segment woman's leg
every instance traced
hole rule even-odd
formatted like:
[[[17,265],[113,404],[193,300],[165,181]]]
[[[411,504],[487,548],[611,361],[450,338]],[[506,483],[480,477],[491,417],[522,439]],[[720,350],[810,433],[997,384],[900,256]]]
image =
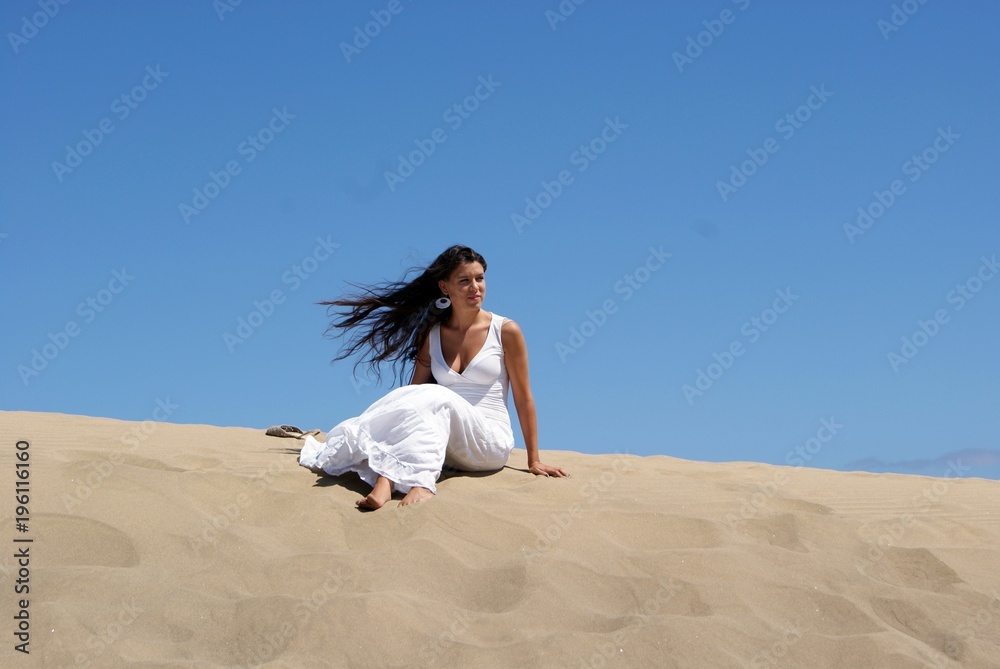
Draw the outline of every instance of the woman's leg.
[[[358,500],[356,504],[361,510],[375,510],[380,508],[391,499],[392,491],[392,482],[384,476],[379,476],[371,493],[365,497]],[[423,487],[412,487],[400,502],[398,506],[404,506],[433,498],[434,493]]]
[[[393,491],[404,493],[403,506],[430,499],[433,495],[449,446],[467,454],[469,460],[482,466],[483,454],[474,444],[493,441],[493,430],[470,404],[452,391],[442,386],[425,384],[399,387],[368,408],[361,416],[343,421],[331,430],[316,464],[329,475],[339,475],[352,470],[372,485],[371,493],[355,502],[360,509],[371,510],[382,508],[391,498]],[[494,468],[501,468],[504,462],[499,462]],[[312,464],[301,458],[302,465]]]
[[[383,476],[379,476],[371,492],[365,497],[358,500],[356,504],[360,509],[367,510],[375,510],[380,508],[391,499],[392,491],[392,484],[390,480]]]
[[[404,497],[399,504],[400,507],[434,498],[434,494],[429,489],[422,487],[413,487]]]

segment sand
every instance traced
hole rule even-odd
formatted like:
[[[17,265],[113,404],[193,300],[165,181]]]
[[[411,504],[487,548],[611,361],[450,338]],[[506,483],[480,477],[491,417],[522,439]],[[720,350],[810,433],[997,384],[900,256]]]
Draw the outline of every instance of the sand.
[[[662,456],[594,455],[545,450],[545,461],[570,469],[572,479],[537,478],[525,471],[525,452],[517,450],[507,468],[494,474],[446,476],[436,498],[422,504],[363,513],[353,507],[364,487],[355,477],[321,478],[296,465],[298,441],[265,436],[262,429],[129,422],[59,414],[1,412],[4,534],[2,568],[2,667],[695,667],[780,667],[837,668],[1000,667],[1000,481],[839,472],[748,463],[699,463]],[[28,442],[28,532],[17,530],[15,488],[18,439]],[[26,610],[29,655],[15,650]],[[15,595],[18,579],[31,591]]]

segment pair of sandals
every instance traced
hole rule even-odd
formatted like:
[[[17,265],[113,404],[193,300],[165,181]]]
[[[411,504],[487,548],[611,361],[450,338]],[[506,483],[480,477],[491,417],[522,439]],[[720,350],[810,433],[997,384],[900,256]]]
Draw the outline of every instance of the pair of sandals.
[[[289,425],[270,426],[266,431],[266,435],[276,437],[304,439],[307,436],[315,436],[321,434],[321,430],[317,429],[303,432],[299,427]]]

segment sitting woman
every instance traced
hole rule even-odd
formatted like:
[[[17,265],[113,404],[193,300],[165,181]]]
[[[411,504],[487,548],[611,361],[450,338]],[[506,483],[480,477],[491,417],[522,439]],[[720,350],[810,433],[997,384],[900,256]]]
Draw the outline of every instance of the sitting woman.
[[[353,470],[373,489],[356,503],[361,510],[382,508],[395,491],[405,494],[399,506],[430,499],[436,492],[435,485],[445,465],[469,472],[503,469],[515,443],[507,407],[507,392],[511,386],[532,474],[558,477],[569,476],[565,470],[540,462],[537,440],[536,414],[529,382],[527,352],[523,333],[514,321],[482,309],[485,292],[486,260],[466,246],[451,246],[413,281],[366,288],[361,294],[321,304],[350,309],[331,324],[331,331],[354,332],[337,361],[363,349],[374,372],[381,362],[414,363],[410,384],[394,389],[356,417],[348,418],[331,429],[325,442],[307,436],[298,461],[303,467],[337,476]]]

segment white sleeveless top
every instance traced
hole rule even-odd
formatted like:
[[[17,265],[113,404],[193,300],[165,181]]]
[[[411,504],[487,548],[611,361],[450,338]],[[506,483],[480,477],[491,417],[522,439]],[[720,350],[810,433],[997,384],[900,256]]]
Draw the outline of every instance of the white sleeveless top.
[[[446,364],[440,345],[440,324],[433,325],[429,333],[430,341],[431,371],[437,383],[452,390],[482,411],[488,419],[504,428],[508,432],[512,431],[507,405],[509,382],[502,346],[501,329],[507,318],[491,313],[491,321],[486,340],[482,348],[466,366],[461,375]]]

